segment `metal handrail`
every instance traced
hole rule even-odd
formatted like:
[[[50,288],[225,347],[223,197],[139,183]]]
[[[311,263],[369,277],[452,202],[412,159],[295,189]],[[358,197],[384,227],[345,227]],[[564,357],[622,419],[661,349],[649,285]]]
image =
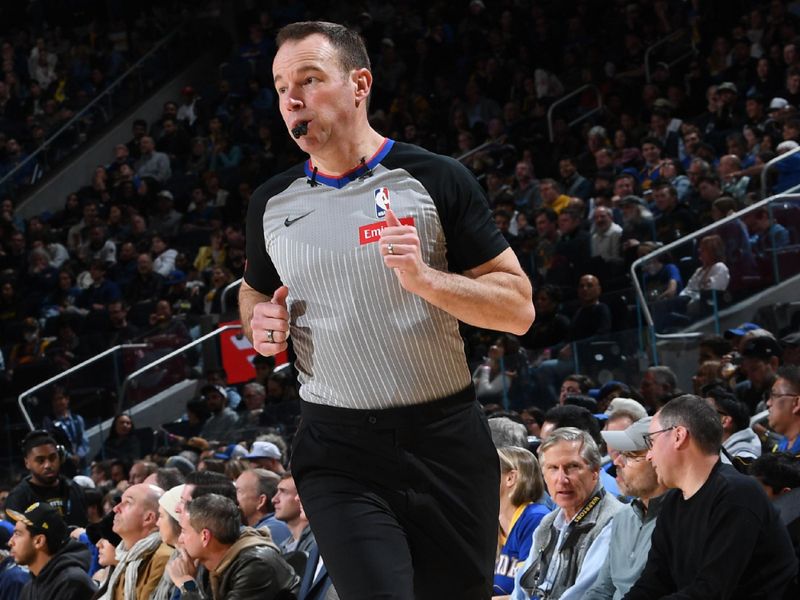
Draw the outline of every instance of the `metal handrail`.
[[[582,93],[588,89],[593,89],[597,98],[598,106],[590,111],[585,113],[568,123],[568,128],[588,118],[594,114],[602,110],[603,106],[602,94],[597,86],[593,84],[586,84],[577,88],[568,94],[560,98],[551,104],[548,110],[547,116],[548,128],[550,142],[554,142],[553,121],[552,116],[555,108],[573,97]]]
[[[686,34],[688,30],[680,29],[665,37],[653,43],[646,49],[644,57],[645,79],[647,83],[651,83],[650,60],[650,56],[653,50]],[[689,52],[683,55],[671,63],[670,67],[679,61],[688,56],[693,52]],[[694,42],[692,42],[693,51],[695,46]]]
[[[134,378],[151,369],[175,357],[184,353],[188,350],[203,343],[209,339],[219,335],[228,330],[243,328],[241,324],[230,324],[218,328],[213,331],[208,333],[161,357],[133,372],[128,375],[123,382],[118,397],[118,404],[116,413],[120,413],[123,406],[126,394],[130,383]]]
[[[150,344],[121,344],[108,349],[95,356],[56,375],[36,385],[21,393],[18,397],[18,405],[30,429],[34,431],[35,427],[23,402],[23,399],[31,395],[38,390],[48,386],[69,375],[121,349],[138,348],[148,347]]]
[[[761,172],[761,197],[764,198],[767,194],[767,177],[769,169],[779,162],[800,151],[800,146],[777,156],[772,159],[765,164]]]
[[[227,294],[233,289],[240,285],[243,281],[243,276],[227,285],[223,290],[220,298],[221,314],[226,314],[227,305],[226,300]]]
[[[677,247],[714,231],[723,225],[739,219],[743,215],[767,205],[781,198],[800,198],[800,194],[794,192],[800,189],[800,184],[783,193],[766,198],[743,209],[663,246],[646,255],[635,260],[630,267],[630,273],[633,286],[640,305],[640,309],[645,318],[648,327],[654,334],[657,339],[683,339],[701,337],[701,332],[686,332],[674,334],[660,334],[655,332],[653,319],[637,274],[637,268],[654,257],[668,252]]]
[[[40,154],[48,149],[52,143],[66,131],[70,129],[85,116],[98,104],[108,96],[119,86],[135,71],[139,69],[144,62],[152,57],[157,51],[174,37],[183,26],[181,24],[159,41],[144,55],[125,72],[113,82],[95,98],[86,105],[81,111],[76,114],[55,133],[46,140],[24,160],[8,173],[0,179],[0,188]]]
[[[502,145],[496,141],[487,141],[479,146],[468,151],[462,155],[456,157],[456,161],[462,162],[465,160],[489,147],[496,145]],[[506,136],[503,136],[504,141]]]

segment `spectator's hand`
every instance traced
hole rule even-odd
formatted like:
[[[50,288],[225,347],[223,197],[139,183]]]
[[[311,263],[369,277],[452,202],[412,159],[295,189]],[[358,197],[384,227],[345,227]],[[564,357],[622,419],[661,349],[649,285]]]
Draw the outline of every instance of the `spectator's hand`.
[[[186,582],[194,579],[197,572],[197,563],[189,557],[185,550],[181,548],[178,555],[169,561],[166,568],[168,574],[175,586],[179,588]]]
[[[83,528],[77,527],[70,532],[70,538],[77,540],[79,540],[81,534],[85,533],[86,530]]]
[[[634,239],[629,239],[624,242],[623,247],[625,249],[634,248],[641,244],[638,240]]]
[[[265,356],[272,356],[286,350],[288,346],[287,342],[289,335],[289,314],[286,301],[288,294],[288,287],[282,286],[275,291],[269,302],[261,302],[255,305],[250,323],[252,329],[253,345],[257,352]]]
[[[409,292],[419,294],[428,286],[428,279],[431,268],[423,262],[420,249],[420,240],[415,226],[403,225],[391,209],[387,209],[386,214],[387,227],[382,230],[379,246],[385,266],[393,270],[403,288]]]

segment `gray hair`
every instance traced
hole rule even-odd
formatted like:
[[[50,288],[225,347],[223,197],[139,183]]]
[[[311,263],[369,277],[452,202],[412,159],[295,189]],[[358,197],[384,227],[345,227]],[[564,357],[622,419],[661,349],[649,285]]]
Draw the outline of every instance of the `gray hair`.
[[[217,541],[225,545],[231,545],[239,538],[242,519],[240,509],[234,501],[219,494],[212,493],[201,496],[190,501],[185,508],[185,512],[188,513],[191,526],[195,531],[200,532],[204,529],[209,530]]]
[[[709,455],[715,455],[719,453],[722,442],[723,431],[721,422],[715,408],[701,397],[690,394],[684,394],[667,402],[657,414],[660,427],[664,429],[680,426],[685,428],[702,452]]]
[[[271,506],[271,501],[277,490],[278,483],[280,480],[280,476],[273,472],[262,468],[249,469],[249,471],[255,474],[257,481],[257,487],[258,495],[265,495]]]
[[[655,380],[660,385],[665,386],[672,392],[677,386],[677,378],[672,369],[666,366],[652,366],[646,370],[652,374]]]
[[[267,395],[266,394],[265,386],[258,382],[250,382],[243,387],[243,394],[250,390],[263,396]]]
[[[510,446],[516,446],[525,449],[528,445],[528,439],[527,430],[525,426],[512,420],[507,417],[498,417],[488,419],[488,423],[490,428],[493,442],[497,449]]]
[[[541,445],[538,450],[539,457],[543,458],[545,452],[555,445],[561,442],[579,442],[581,445],[580,454],[589,467],[594,471],[598,471],[601,465],[602,459],[600,452],[596,443],[588,432],[572,427],[562,427],[554,430],[549,436]]]

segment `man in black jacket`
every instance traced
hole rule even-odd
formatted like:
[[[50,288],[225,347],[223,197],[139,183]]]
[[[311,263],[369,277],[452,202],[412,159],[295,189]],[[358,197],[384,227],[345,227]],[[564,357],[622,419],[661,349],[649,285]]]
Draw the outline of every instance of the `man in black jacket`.
[[[69,479],[60,474],[63,459],[56,442],[50,433],[44,430],[34,430],[23,441],[23,451],[25,466],[29,473],[10,493],[5,506],[22,514],[31,505],[37,502],[46,502],[55,508],[68,525],[85,527],[87,523],[87,508],[82,488]]]
[[[182,531],[179,540],[182,547],[180,556],[170,562],[166,569],[174,584],[180,589],[182,600],[221,599],[232,597],[240,599],[264,600],[293,599],[299,589],[300,579],[281,556],[277,546],[270,540],[268,532],[241,526],[241,513],[235,501],[217,494],[207,494],[194,499],[185,506],[180,516]],[[195,559],[206,569],[198,581]]]
[[[91,555],[87,547],[80,542],[70,539],[67,526],[57,510],[46,502],[36,502],[22,513],[6,508],[7,515],[16,522],[14,533],[9,543],[12,556],[19,565],[27,566],[33,578],[22,589],[20,600],[50,599],[57,600],[87,600],[92,597],[96,589],[88,573],[91,561]]]

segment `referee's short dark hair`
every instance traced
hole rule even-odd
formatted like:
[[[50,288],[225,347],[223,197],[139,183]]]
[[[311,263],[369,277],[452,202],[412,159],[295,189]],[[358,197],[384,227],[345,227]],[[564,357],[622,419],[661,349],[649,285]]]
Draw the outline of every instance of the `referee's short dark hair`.
[[[340,24],[322,21],[303,21],[289,24],[280,29],[275,40],[279,48],[286,41],[300,41],[314,34],[318,34],[326,38],[337,51],[340,63],[346,73],[355,69],[366,68],[371,69],[369,57],[364,42],[358,33]]]
[[[661,428],[667,429],[671,427],[680,426],[685,428],[698,446],[705,454],[714,455],[720,452],[723,432],[721,422],[716,410],[704,399],[692,394],[683,394],[667,402],[657,414]]]
[[[240,510],[236,502],[227,497],[216,494],[208,494],[192,500],[187,504],[185,510],[188,514],[191,526],[195,531],[200,532],[205,529],[209,530],[217,541],[225,545],[231,545],[239,538],[242,519]]]

